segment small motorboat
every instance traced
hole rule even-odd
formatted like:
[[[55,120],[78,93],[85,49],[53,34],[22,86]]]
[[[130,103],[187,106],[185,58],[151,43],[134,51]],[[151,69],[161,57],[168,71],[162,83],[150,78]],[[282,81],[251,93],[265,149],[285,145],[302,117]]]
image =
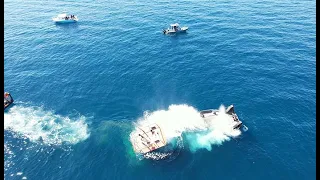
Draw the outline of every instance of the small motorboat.
[[[11,93],[5,92],[4,93],[4,110],[11,105],[14,101],[11,95],[9,94]]]
[[[73,15],[69,15],[66,13],[62,13],[64,14],[58,14],[58,16],[57,17],[53,17],[52,20],[57,23],[73,23],[78,21],[78,20],[77,16]]]
[[[171,24],[169,28],[167,29],[163,29],[163,33],[166,34],[182,33],[185,33],[188,29],[188,27],[181,27],[181,29],[178,23],[174,23],[176,24]]]

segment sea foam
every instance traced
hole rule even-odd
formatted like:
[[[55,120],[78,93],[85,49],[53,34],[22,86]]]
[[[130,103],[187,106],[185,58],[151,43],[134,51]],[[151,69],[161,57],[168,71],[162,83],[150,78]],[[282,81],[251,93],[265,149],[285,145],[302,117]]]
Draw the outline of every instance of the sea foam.
[[[222,104],[219,109],[219,114],[211,120],[206,122],[205,120],[201,118],[199,111],[193,107],[185,104],[179,105],[170,105],[167,110],[159,110],[152,112],[146,111],[143,117],[139,118],[135,124],[135,126],[143,126],[149,124],[155,123],[159,125],[168,143],[170,143],[173,138],[180,137],[183,135],[185,144],[188,144],[190,151],[195,152],[196,150],[204,148],[210,151],[212,149],[212,145],[221,145],[224,141],[228,141],[231,137],[235,137],[241,134],[241,130],[234,130],[232,125],[233,119],[225,113],[225,108]]]
[[[43,144],[52,145],[71,144],[75,144],[88,138],[90,134],[88,130],[88,125],[86,122],[86,116],[80,116],[76,119],[72,119],[67,116],[65,117],[60,115],[54,114],[54,112],[45,110],[41,107],[25,107],[16,105],[10,108],[8,112],[4,113],[4,129],[9,130],[15,133],[20,136],[26,137],[33,142],[43,142]]]

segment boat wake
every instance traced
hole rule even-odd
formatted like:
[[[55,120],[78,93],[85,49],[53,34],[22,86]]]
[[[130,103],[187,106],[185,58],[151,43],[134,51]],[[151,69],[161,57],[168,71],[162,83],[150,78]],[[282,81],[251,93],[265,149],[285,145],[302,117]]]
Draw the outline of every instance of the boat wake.
[[[69,117],[65,117],[60,115],[54,114],[53,112],[44,110],[40,107],[25,107],[16,105],[9,109],[9,111],[4,113],[4,129],[13,133],[17,136],[28,139],[32,142],[39,142],[46,145],[54,145],[71,144],[75,144],[86,139],[90,136],[86,122],[86,117],[78,115],[73,120]]]
[[[138,129],[138,127],[143,126],[150,124],[156,123],[160,127],[167,142],[168,142],[165,148],[167,148],[167,146],[172,147],[180,149],[184,147],[183,144],[185,144],[190,151],[193,152],[204,148],[211,151],[213,145],[221,145],[224,141],[228,141],[232,137],[236,137],[240,135],[241,131],[237,129],[233,129],[233,125],[232,123],[234,120],[230,116],[225,113],[225,107],[222,105],[220,106],[218,115],[208,122],[207,122],[200,116],[200,112],[193,107],[184,104],[180,105],[170,105],[168,110],[160,110],[152,112],[145,111],[144,116],[137,120],[135,124],[135,128],[131,134],[134,134]],[[171,154],[166,151],[159,155],[159,152],[149,153],[150,155],[147,154],[145,158],[156,159],[154,160],[163,159],[170,156],[174,152],[173,149]],[[182,141],[179,144],[179,139]]]

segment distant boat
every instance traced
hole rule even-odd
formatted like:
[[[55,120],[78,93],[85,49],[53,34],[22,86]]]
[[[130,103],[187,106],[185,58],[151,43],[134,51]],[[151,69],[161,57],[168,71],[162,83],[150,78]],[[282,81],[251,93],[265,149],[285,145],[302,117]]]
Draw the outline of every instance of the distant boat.
[[[171,24],[169,28],[167,29],[163,29],[163,33],[166,34],[182,33],[186,32],[188,29],[188,27],[181,27],[181,29],[178,23],[174,23],[176,24]]]
[[[4,93],[4,110],[11,105],[14,101],[11,95],[9,94],[11,93],[5,92]]]
[[[66,13],[62,13],[64,14],[58,14],[58,16],[57,17],[53,17],[52,20],[57,23],[73,23],[78,21],[78,20],[77,16],[73,15],[69,15]]]

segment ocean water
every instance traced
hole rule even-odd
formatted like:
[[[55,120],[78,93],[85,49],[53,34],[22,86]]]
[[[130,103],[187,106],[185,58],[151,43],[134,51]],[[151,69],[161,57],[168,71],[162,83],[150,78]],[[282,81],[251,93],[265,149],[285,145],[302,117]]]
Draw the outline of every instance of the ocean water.
[[[15,100],[15,104],[4,112],[4,179],[200,179],[315,179],[316,81],[316,0],[265,0],[259,1],[249,0],[229,1],[192,0],[172,1],[165,0],[153,1],[131,0],[66,0],[62,1],[4,0],[4,90],[9,91]],[[139,159],[134,152],[130,140],[130,135],[138,124],[157,122],[169,137],[179,137],[179,151],[163,160]],[[234,103],[235,111],[249,130],[233,134],[224,129],[224,120],[208,129],[204,129],[198,114],[203,109],[219,109]],[[50,19],[63,11],[78,15],[79,22],[74,24],[56,25]],[[188,33],[171,36],[162,35],[162,29],[176,22],[189,27]]]

